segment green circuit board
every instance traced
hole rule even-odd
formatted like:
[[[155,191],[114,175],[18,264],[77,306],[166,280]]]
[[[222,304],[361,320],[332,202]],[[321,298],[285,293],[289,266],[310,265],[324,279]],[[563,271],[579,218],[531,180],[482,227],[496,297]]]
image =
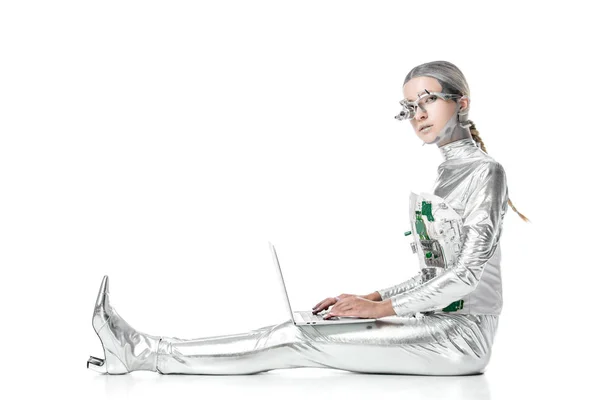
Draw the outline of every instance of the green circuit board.
[[[446,307],[442,309],[442,311],[447,312],[452,312],[457,311],[463,309],[464,302],[465,301],[461,299],[452,303]]]
[[[423,220],[423,216],[426,216],[429,222],[434,221],[434,218],[432,214],[432,207],[431,202],[422,201],[421,211],[415,211],[415,224],[416,230],[418,235],[421,240],[430,240],[425,224]]]
[[[429,222],[434,221],[434,218],[432,214],[432,206],[431,202],[423,201],[422,202],[422,209],[421,211],[422,215],[426,216]]]

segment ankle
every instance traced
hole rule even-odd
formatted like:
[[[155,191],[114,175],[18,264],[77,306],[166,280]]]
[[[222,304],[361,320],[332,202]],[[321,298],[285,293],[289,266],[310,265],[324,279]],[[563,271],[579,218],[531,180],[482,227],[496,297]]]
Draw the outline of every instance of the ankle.
[[[140,333],[141,340],[139,344],[144,343],[140,348],[144,350],[139,354],[133,354],[133,370],[140,370],[157,371],[157,366],[159,345],[162,339],[162,336],[156,336]]]

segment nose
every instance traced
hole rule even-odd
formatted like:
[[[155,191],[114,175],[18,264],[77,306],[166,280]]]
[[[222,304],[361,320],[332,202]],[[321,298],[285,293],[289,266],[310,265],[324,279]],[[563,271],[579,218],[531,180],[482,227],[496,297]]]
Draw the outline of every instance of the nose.
[[[423,110],[419,107],[418,107],[416,112],[415,115],[415,120],[422,120],[427,118],[427,112]]]

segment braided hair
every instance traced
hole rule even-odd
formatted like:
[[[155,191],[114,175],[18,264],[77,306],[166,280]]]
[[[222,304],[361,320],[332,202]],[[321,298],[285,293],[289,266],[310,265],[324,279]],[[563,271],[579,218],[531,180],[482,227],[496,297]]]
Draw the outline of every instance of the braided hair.
[[[480,149],[486,153],[487,153],[487,151],[478,131],[475,126],[474,122],[470,120],[467,121],[470,122],[470,127],[469,127],[471,135],[473,139],[478,145]],[[517,213],[521,219],[522,219],[526,222],[530,222],[528,218],[517,210],[515,206],[513,204],[509,197],[508,202],[508,203],[513,210],[513,211]]]

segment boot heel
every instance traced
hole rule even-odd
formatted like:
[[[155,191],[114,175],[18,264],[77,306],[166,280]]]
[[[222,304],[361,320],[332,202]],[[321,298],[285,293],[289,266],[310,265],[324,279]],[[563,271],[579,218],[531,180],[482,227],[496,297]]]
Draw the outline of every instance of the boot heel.
[[[108,373],[113,375],[126,374],[130,372],[120,360],[111,352],[105,351],[105,355],[106,357],[105,361],[106,369]]]
[[[97,372],[110,374],[115,375],[126,374],[130,372],[121,361],[110,352],[105,352],[106,359],[102,359],[92,356],[88,359],[87,366],[88,369],[91,369]]]
[[[107,373],[105,362],[105,360],[92,356],[91,355],[87,362],[87,368],[102,373]],[[90,367],[91,364],[91,369]]]

